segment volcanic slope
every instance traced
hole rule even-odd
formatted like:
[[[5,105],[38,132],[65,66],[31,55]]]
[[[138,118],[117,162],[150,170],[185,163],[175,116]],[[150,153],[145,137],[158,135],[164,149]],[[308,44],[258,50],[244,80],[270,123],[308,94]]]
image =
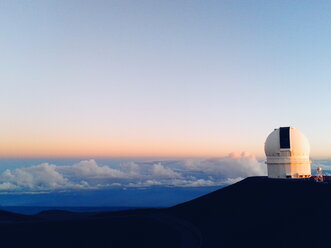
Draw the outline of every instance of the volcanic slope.
[[[232,185],[185,203],[166,209],[144,209],[115,212],[91,213],[74,213],[63,211],[45,211],[37,215],[31,216],[19,215],[1,211],[0,218],[0,232],[1,242],[4,247],[54,247],[59,248],[92,247],[96,248],[105,247],[159,247],[180,248],[217,247],[223,248],[236,247],[331,247],[331,240],[329,239],[331,216],[329,212],[331,208],[331,184],[319,183],[309,180],[291,180],[269,179],[265,177],[251,177]]]
[[[315,182],[311,180],[295,180],[269,179],[265,177],[250,177],[240,182],[185,203],[176,206],[166,210],[168,213],[190,222],[198,228],[201,233],[203,247],[308,247],[331,247],[331,240],[328,238],[331,230],[331,184]]]

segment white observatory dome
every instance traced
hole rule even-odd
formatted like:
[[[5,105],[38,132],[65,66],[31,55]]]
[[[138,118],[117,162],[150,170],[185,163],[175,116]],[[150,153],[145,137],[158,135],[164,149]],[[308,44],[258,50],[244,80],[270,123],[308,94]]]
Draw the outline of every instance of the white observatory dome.
[[[311,163],[309,159],[310,147],[309,143],[307,139],[304,134],[295,128],[287,127],[282,127],[274,130],[267,138],[265,144],[265,153],[267,157],[268,172],[268,176],[274,178],[303,178],[310,177],[311,173]]]
[[[267,137],[265,144],[265,152],[266,156],[278,156],[282,153],[280,152],[284,150],[290,151],[290,156],[309,156],[310,150],[310,146],[308,140],[304,134],[299,130],[296,128],[289,127],[288,129],[289,133],[289,137],[284,137],[285,139],[289,139],[289,141],[284,142],[288,144],[282,144],[283,146],[282,148],[280,142],[283,137],[280,137],[280,129],[282,128],[276,129]]]

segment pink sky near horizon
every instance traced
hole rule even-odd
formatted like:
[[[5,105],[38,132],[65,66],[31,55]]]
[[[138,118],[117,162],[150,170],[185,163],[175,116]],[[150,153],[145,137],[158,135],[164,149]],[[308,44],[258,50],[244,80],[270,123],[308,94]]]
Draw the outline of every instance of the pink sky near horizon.
[[[217,157],[245,151],[264,158],[264,140],[275,127],[290,126],[298,128],[307,136],[311,146],[311,157],[322,158],[331,157],[331,117],[330,113],[331,103],[331,48],[331,4],[326,1],[268,1],[252,0],[250,4],[246,0],[230,1],[75,1],[4,1],[0,3],[0,39],[2,50],[0,64],[0,157]]]

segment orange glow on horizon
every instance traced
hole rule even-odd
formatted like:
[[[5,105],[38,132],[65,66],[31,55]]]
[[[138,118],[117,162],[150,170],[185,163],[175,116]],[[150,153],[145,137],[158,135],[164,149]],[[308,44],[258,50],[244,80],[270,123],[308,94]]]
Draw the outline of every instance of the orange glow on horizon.
[[[193,149],[188,149],[177,147],[168,148],[163,146],[155,146],[149,149],[146,147],[121,147],[107,146],[108,149],[101,147],[98,149],[95,147],[82,147],[84,146],[74,148],[69,146],[59,148],[46,145],[42,147],[22,147],[14,149],[8,150],[1,149],[0,156],[3,157],[211,157],[227,155],[229,154],[226,152],[222,152],[217,149],[201,150],[197,148]]]
[[[138,157],[173,157],[214,157],[225,156],[234,151],[239,151],[233,146],[222,146],[222,144],[215,144],[204,142],[179,142],[163,141],[157,142],[152,140],[123,142],[117,141],[111,142],[94,140],[88,141],[73,140],[67,141],[61,141],[57,140],[49,141],[38,141],[32,142],[28,140],[20,140],[19,142],[7,141],[2,140],[0,143],[0,156],[3,157],[13,158],[18,157],[32,158],[37,157]]]
[[[128,158],[130,157],[135,158],[184,158],[217,157],[228,156],[229,154],[240,153],[245,151],[256,156],[258,158],[264,158],[263,142],[255,142],[259,144],[253,147],[251,142],[244,142],[236,143],[235,139],[232,143],[226,142],[223,143],[218,139],[185,138],[173,140],[170,138],[158,138],[151,137],[144,139],[136,137],[128,138],[101,139],[100,136],[95,138],[87,137],[85,139],[72,136],[66,137],[66,139],[54,137],[35,138],[27,137],[22,135],[19,140],[9,137],[0,140],[0,157],[5,158],[68,158],[81,157],[95,158],[99,157]],[[327,159],[331,157],[324,155],[328,153],[321,149],[315,149],[310,156],[313,159]]]
[[[225,140],[220,137],[212,134],[208,136],[190,136],[187,134],[157,137],[150,135],[143,138],[137,135],[115,136],[109,137],[88,133],[83,138],[80,134],[74,134],[66,133],[61,136],[55,135],[54,131],[40,136],[35,133],[29,135],[19,134],[3,136],[0,142],[0,157],[5,158],[84,158],[103,158],[101,157],[125,158],[195,158],[218,157],[227,156],[231,153],[246,152],[253,154],[258,158],[265,158],[263,144],[263,140],[252,143],[249,139],[238,142],[237,139]],[[312,158],[325,158],[326,151],[320,150],[315,150],[311,155]]]

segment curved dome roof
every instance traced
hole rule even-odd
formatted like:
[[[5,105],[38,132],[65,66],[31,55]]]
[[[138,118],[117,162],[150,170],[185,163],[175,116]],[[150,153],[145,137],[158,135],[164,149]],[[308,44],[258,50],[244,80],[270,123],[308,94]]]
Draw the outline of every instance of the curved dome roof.
[[[295,128],[287,127],[283,127],[274,130],[267,138],[265,144],[265,152],[266,156],[280,156],[281,151],[290,151],[290,157],[297,156],[309,156],[310,150],[310,146],[308,140],[302,132]]]

